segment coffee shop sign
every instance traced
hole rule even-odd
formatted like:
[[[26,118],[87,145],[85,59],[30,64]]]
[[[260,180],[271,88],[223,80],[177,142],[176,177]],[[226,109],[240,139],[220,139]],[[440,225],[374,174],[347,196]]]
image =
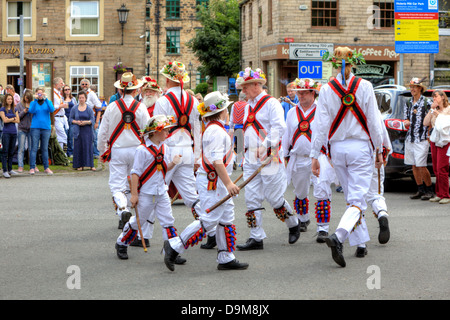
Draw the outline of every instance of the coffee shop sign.
[[[357,48],[358,53],[361,53],[366,59],[371,57],[373,61],[374,58],[380,58],[397,59],[399,56],[399,54],[387,47],[375,48],[377,47],[359,47],[361,48]]]

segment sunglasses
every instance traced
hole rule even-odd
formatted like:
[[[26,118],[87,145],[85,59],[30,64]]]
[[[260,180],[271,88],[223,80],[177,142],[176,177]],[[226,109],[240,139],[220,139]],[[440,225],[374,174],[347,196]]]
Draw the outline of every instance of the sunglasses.
[[[63,90],[65,91],[70,91],[72,89],[68,88],[66,89]]]
[[[82,84],[79,85],[83,86],[87,86],[89,84],[84,84],[86,83]]]

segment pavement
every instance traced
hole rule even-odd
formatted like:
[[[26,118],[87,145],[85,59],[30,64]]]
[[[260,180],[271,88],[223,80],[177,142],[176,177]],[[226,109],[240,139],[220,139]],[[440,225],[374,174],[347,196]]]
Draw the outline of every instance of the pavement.
[[[315,242],[316,225],[313,220],[296,244],[288,245],[288,228],[275,217],[269,204],[265,202],[264,225],[268,238],[264,240],[264,250],[235,253],[238,260],[251,264],[246,271],[217,271],[216,250],[204,250],[197,246],[188,249],[183,256],[187,259],[187,264],[177,267],[173,273],[163,264],[161,227],[156,223],[153,240],[147,254],[141,248],[129,247],[129,260],[119,260],[116,255],[114,244],[121,231],[117,229],[118,219],[114,211],[108,184],[108,168],[102,171],[30,176],[25,174],[8,179],[0,178],[1,193],[0,224],[0,300],[98,300],[137,299],[170,301],[179,300],[187,307],[186,300],[198,303],[204,300],[220,302],[228,300],[267,303],[280,301],[301,300],[444,300],[450,299],[450,206],[418,200],[410,200],[409,195],[416,192],[411,179],[403,179],[392,182],[386,194],[390,217],[391,240],[385,245],[377,243],[378,223],[371,213],[365,214],[371,239],[368,245],[368,255],[364,258],[354,257],[355,248],[345,243],[343,252],[348,266],[341,268],[333,261],[329,247]],[[237,244],[245,243],[249,233],[245,218],[244,190],[235,200],[236,216]],[[178,199],[172,207],[178,233],[193,220],[190,210]],[[334,192],[332,202],[332,216],[329,231],[334,231],[345,208],[344,194]],[[294,197],[290,185],[284,197],[292,203]],[[313,204],[315,200],[310,193],[311,215],[314,220]],[[232,174],[233,181],[241,172],[239,168]]]

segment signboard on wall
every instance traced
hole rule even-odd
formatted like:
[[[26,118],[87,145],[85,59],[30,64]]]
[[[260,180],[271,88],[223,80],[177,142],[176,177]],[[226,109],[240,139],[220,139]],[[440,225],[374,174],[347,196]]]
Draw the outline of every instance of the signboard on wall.
[[[330,43],[289,43],[289,59],[294,60],[321,60],[324,53],[328,51],[333,52],[334,50],[334,44]]]
[[[404,0],[395,0],[394,14],[395,20],[395,51],[398,53],[439,53],[439,23],[438,0],[420,0],[416,1]]]

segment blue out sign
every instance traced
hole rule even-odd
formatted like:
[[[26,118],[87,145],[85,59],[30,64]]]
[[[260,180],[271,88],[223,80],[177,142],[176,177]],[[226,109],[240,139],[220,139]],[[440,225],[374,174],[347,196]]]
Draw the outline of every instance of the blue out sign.
[[[322,61],[298,61],[298,78],[322,79]]]

